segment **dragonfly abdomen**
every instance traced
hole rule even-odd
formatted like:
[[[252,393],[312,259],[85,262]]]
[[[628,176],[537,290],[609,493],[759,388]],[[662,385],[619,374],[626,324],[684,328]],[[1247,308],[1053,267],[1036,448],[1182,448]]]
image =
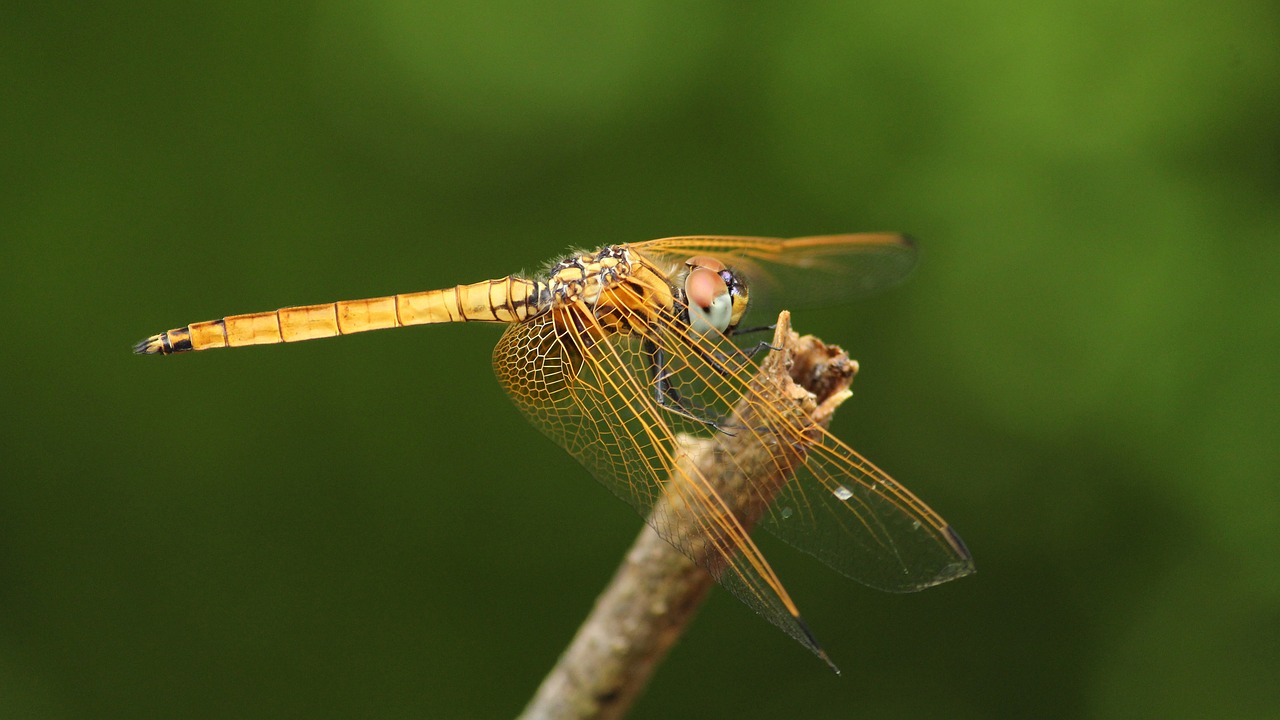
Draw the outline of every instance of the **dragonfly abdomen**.
[[[444,289],[366,299],[284,308],[273,311],[229,316],[216,320],[196,323],[149,337],[135,346],[136,353],[165,355],[206,349],[292,342],[402,326],[456,322],[517,322],[546,310],[550,300],[545,284],[510,276],[503,278]]]

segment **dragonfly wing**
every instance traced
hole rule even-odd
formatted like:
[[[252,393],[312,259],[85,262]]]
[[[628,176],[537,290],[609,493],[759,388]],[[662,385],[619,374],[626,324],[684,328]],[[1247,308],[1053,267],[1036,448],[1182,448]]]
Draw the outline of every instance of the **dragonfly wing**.
[[[972,557],[956,532],[936,513],[905,488],[823,429],[818,443],[809,448],[806,461],[777,496],[761,525],[788,543],[818,558],[831,568],[866,585],[889,592],[907,592],[919,590],[970,574],[974,569]]]
[[[838,303],[884,290],[903,281],[914,268],[919,253],[909,237],[895,233],[862,233],[803,237],[787,239],[737,236],[696,236],[664,238],[630,245],[633,249],[666,265],[676,265],[695,255],[711,255],[721,259],[741,274],[748,281],[752,305],[763,318],[777,313],[784,299],[788,307],[813,307]]]
[[[509,327],[494,350],[494,368],[501,384],[528,419],[580,461],[603,484],[635,508],[659,535],[701,566],[706,567],[723,587],[818,655],[826,657],[799,616],[799,612],[747,531],[764,509],[764,503],[751,503],[752,494],[730,493],[705,465],[690,457],[673,430],[673,419],[689,422],[660,403],[653,390],[650,360],[635,338],[597,333],[596,318],[582,305],[563,308]],[[787,469],[773,453],[756,452],[760,467],[750,471],[752,479]]]
[[[950,525],[915,495],[807,417],[788,410],[795,403],[778,388],[752,383],[754,365],[731,360],[733,348],[726,337],[691,336],[684,324],[659,317],[661,347],[668,360],[669,384],[678,388],[684,401],[710,415],[720,414],[732,434],[748,438],[780,457],[795,451],[802,456],[783,485],[771,493],[771,502],[760,524],[790,544],[814,556],[837,571],[868,586],[891,592],[915,591],[973,572],[972,557]]]

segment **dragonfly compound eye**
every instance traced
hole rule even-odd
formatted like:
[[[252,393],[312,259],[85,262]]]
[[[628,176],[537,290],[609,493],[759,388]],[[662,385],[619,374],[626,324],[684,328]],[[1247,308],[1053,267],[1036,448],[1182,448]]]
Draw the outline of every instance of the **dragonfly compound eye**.
[[[690,328],[699,335],[705,335],[714,330],[721,333],[725,332],[733,320],[734,310],[734,300],[725,281],[718,272],[704,267],[695,267],[690,270],[685,282],[685,292],[689,310]]]

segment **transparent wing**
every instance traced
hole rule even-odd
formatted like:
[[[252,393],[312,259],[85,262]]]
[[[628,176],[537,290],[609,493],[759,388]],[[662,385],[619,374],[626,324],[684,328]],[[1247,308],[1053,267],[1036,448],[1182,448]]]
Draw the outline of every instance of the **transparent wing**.
[[[655,320],[671,383],[685,402],[710,416],[725,418],[721,424],[779,452],[802,447],[806,450],[803,460],[773,497],[761,525],[788,543],[812,555],[840,573],[869,586],[892,592],[917,591],[973,572],[972,558],[960,538],[938,514],[896,481],[829,432],[787,412],[790,402],[771,387],[754,385],[749,381],[755,367],[742,361],[706,360],[707,356],[732,358],[733,348],[723,335],[711,341],[688,334],[685,324],[659,315]],[[755,415],[751,420],[740,417],[744,404]]]
[[[638,339],[604,333],[592,311],[581,305],[555,309],[537,318],[510,326],[494,350],[494,366],[498,379],[527,418],[588,468],[597,479],[634,507],[664,539],[711,572],[722,586],[819,656],[826,657],[800,618],[799,612],[748,533],[742,504],[726,499],[696,464],[687,461],[672,425],[691,422],[660,407],[648,370],[651,360]]]
[[[864,233],[804,237],[788,239],[732,236],[694,236],[665,238],[628,245],[661,266],[677,267],[689,257],[702,254],[716,256],[741,273],[748,283],[753,308],[763,316],[781,309],[783,301],[789,307],[811,307],[838,303],[875,293],[898,284],[908,276],[915,265],[918,253],[910,237],[895,233]]]

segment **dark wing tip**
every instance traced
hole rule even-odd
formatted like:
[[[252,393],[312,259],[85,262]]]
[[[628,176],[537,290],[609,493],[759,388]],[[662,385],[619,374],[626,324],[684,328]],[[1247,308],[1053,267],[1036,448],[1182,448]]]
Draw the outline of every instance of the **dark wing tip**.
[[[966,560],[972,565],[972,554],[967,547],[963,540],[955,530],[949,524],[946,528],[946,532],[953,546],[961,557]]]
[[[794,615],[793,618],[801,633],[796,639],[827,664],[837,675],[842,674],[840,670],[829,657],[821,646],[803,618],[798,615]]]
[[[956,561],[943,568],[936,578],[933,584],[937,584],[968,575],[976,572],[976,567],[971,553],[960,536],[949,524],[944,530],[957,557]]]

